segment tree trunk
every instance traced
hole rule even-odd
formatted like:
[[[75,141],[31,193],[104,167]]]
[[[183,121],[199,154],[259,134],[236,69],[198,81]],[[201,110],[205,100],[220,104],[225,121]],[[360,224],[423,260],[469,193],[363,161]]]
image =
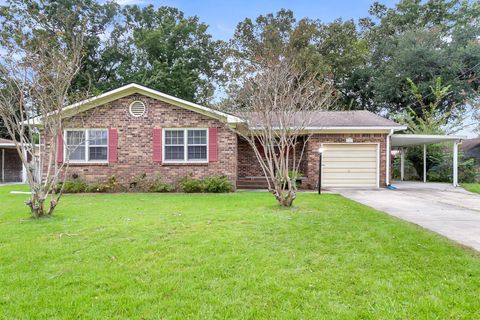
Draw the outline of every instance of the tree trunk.
[[[35,193],[34,193],[29,200],[26,201],[26,205],[30,207],[31,211],[32,217],[36,219],[41,218],[45,216],[44,206],[44,202],[45,200],[42,196]]]
[[[276,187],[273,191],[275,197],[281,206],[287,207],[291,207],[296,197],[296,192],[293,190],[284,190],[280,187]]]

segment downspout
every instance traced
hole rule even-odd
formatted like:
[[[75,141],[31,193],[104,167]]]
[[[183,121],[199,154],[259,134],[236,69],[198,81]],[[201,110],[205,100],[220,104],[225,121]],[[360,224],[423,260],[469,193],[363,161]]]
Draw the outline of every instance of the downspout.
[[[394,131],[392,128],[387,136],[386,145],[386,176],[385,183],[386,181],[386,186],[389,186],[390,184],[390,153],[391,155],[390,146],[390,141],[392,134],[393,136]]]

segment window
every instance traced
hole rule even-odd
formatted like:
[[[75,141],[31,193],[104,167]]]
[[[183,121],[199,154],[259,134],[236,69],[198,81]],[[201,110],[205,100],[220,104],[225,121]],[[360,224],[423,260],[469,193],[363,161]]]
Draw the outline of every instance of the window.
[[[108,129],[74,129],[65,131],[66,157],[72,162],[106,162],[108,159]]]
[[[205,162],[208,160],[207,155],[207,129],[164,129],[164,162]]]

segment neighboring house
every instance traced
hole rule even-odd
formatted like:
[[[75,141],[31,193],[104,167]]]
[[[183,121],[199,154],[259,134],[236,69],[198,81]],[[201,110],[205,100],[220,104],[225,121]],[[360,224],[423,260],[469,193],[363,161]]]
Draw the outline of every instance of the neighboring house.
[[[159,175],[167,182],[174,183],[185,177],[204,178],[214,175],[225,175],[235,185],[252,187],[251,181],[265,181],[260,167],[250,146],[230,128],[244,123],[241,118],[173,97],[137,84],[130,84],[64,108],[63,148],[59,152],[58,162],[64,162],[69,157],[69,173],[90,182],[106,180],[112,176],[127,184],[142,174]],[[394,131],[406,129],[399,124],[366,111],[349,111],[345,112],[312,112],[312,122],[307,132],[314,134],[307,143],[301,169],[303,176],[302,188],[316,188],[319,175],[319,149],[322,145],[325,150],[323,156],[322,185],[326,187],[381,187],[388,184],[389,171],[388,162],[390,136]],[[40,118],[35,122],[41,127]]]
[[[23,171],[23,165],[16,148],[14,142],[10,140],[0,138],[0,183],[22,182],[24,178]]]
[[[477,139],[470,139],[464,140],[460,147],[462,152],[464,153],[464,157],[467,158],[471,158],[475,159],[478,164],[480,164],[480,138],[475,138]]]

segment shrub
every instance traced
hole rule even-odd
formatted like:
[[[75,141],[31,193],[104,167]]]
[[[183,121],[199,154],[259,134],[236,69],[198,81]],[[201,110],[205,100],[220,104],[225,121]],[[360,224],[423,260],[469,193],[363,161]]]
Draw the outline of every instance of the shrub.
[[[452,165],[453,167],[452,154],[447,152],[443,157],[442,162],[438,165],[430,169],[428,173],[428,180],[434,182],[452,182]],[[459,158],[459,163],[458,178],[459,182],[464,183],[473,183],[476,179],[475,161],[472,159],[465,160],[462,154]]]
[[[160,177],[161,176],[156,176],[153,180],[150,186],[148,191],[151,192],[171,192],[174,190],[173,186],[170,185],[164,182],[163,181]]]
[[[129,185],[129,190],[135,192],[170,192],[174,190],[174,189],[170,184],[164,183],[162,179],[159,175],[151,176],[147,176],[146,174],[142,174],[141,176],[135,177]]]
[[[183,192],[190,193],[200,193],[204,192],[213,193],[221,193],[230,192],[234,189],[232,185],[226,176],[213,176],[203,180],[199,179],[195,179],[187,177],[179,182],[180,188]]]
[[[105,182],[98,183],[91,185],[87,188],[87,192],[97,192],[102,193],[115,192],[119,192],[126,191],[126,188],[119,182],[115,176],[113,176],[110,178]]]
[[[190,193],[197,193],[204,192],[205,190],[205,185],[203,180],[201,180],[190,178],[187,177],[180,181],[180,188],[183,192]]]
[[[231,192],[233,189],[232,185],[226,176],[213,176],[204,180],[204,186],[205,192],[214,193],[222,193]]]
[[[144,174],[138,176],[134,178],[133,179],[129,184],[129,190],[135,192],[148,192],[150,188],[151,184],[151,180],[150,182],[148,178],[147,180],[147,176],[144,172]]]
[[[63,186],[63,192],[66,193],[79,193],[86,192],[88,188],[88,187],[87,183],[79,179],[76,179],[72,180],[68,180],[64,181]],[[59,192],[62,186],[62,183],[59,183],[56,188],[56,191]]]

